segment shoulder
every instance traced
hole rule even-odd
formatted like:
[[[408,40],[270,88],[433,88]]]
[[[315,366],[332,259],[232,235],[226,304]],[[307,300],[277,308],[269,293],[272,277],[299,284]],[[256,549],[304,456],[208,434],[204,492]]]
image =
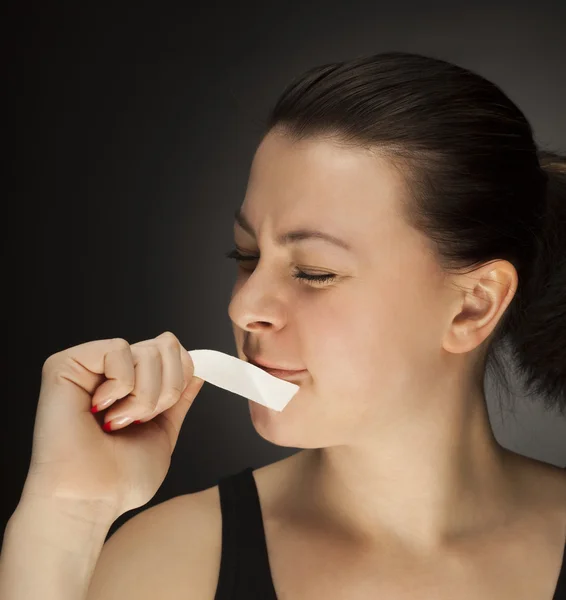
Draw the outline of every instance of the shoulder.
[[[119,600],[139,600],[159,598],[164,600],[191,599],[213,599],[216,591],[220,564],[222,541],[222,525],[218,485],[198,492],[177,496],[141,511],[126,522],[106,541],[96,566],[87,600]]]

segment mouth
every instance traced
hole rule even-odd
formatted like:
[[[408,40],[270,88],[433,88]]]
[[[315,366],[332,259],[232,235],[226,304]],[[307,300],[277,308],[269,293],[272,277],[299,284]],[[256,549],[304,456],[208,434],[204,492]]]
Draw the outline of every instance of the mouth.
[[[307,369],[296,370],[292,370],[273,368],[265,366],[262,364],[257,362],[253,359],[246,356],[249,363],[257,367],[275,377],[289,381],[293,382],[296,380],[300,380],[304,377],[307,372]]]
[[[256,365],[264,371],[275,377],[294,383],[303,379],[308,370],[303,370],[294,371],[275,369],[270,369]]]

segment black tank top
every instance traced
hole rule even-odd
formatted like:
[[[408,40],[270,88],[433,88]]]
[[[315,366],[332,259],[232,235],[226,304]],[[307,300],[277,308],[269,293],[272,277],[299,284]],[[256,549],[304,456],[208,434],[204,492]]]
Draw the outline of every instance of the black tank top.
[[[218,483],[222,516],[222,548],[220,569],[215,600],[277,600],[271,575],[260,503],[252,467],[248,467],[237,473],[221,478]],[[565,547],[561,569],[553,600],[566,600],[566,547]]]

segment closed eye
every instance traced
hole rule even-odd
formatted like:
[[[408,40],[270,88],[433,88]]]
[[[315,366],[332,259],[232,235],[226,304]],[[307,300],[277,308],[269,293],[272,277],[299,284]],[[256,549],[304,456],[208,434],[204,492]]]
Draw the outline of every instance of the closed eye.
[[[336,275],[334,274],[326,273],[317,275],[306,273],[296,267],[293,276],[296,279],[314,283],[324,283],[335,279]],[[232,249],[224,254],[228,258],[234,259],[239,262],[258,260],[259,257],[252,255],[245,255],[241,253],[236,249]]]

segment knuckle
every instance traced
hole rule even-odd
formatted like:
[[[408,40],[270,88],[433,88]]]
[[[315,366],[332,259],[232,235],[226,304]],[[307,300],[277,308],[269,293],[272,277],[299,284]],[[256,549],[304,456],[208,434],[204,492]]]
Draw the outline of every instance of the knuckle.
[[[146,378],[137,376],[134,383],[134,389],[133,391],[136,396],[141,396],[145,397],[155,392],[154,382],[151,381]]]
[[[178,339],[171,331],[166,331],[157,337],[163,342],[166,347],[177,348],[181,345]]]
[[[111,338],[110,342],[114,348],[118,350],[122,350],[127,348],[131,345],[123,338]]]
[[[126,395],[133,391],[135,387],[135,378],[126,377],[122,377],[116,380],[115,392],[122,396]]]
[[[155,404],[156,399],[153,390],[152,390],[145,386],[140,386],[142,387],[137,387],[129,394],[140,402],[145,403],[143,404],[151,405]]]
[[[53,371],[56,365],[60,360],[60,353],[56,353],[49,356],[44,362],[42,368],[42,374],[45,375]]]
[[[75,380],[82,374],[83,368],[78,364],[74,358],[64,351],[62,351],[48,357],[42,368],[42,377],[58,382],[66,381],[70,379]]]
[[[175,403],[175,400],[170,390],[161,393],[154,408],[155,409],[160,408],[158,409],[163,410],[168,407],[169,407]]]
[[[184,390],[184,386],[183,382],[179,382],[179,383],[172,384],[169,388],[166,393],[176,399],[178,399],[183,392]]]
[[[169,407],[175,404],[179,399],[180,395],[177,391],[172,388],[167,389],[169,390],[163,392],[159,399],[158,404],[164,408]]]

